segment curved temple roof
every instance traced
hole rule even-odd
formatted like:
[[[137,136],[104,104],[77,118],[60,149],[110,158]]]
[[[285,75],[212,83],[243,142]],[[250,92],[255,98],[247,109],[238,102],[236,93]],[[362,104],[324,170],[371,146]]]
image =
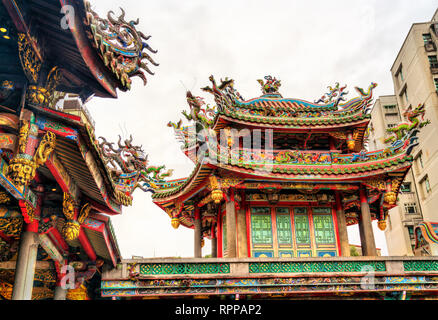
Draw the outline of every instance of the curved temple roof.
[[[351,125],[370,118],[369,114],[373,91],[373,89],[378,85],[372,82],[367,91],[357,87],[355,88],[359,96],[343,103],[345,92],[340,90],[337,86],[329,92],[333,96],[337,96],[338,98],[319,100],[313,103],[304,100],[283,98],[278,92],[273,93],[271,92],[263,94],[261,97],[245,100],[242,97],[234,88],[234,82],[231,80],[221,81],[221,85],[217,85],[212,75],[211,77],[212,87],[206,87],[202,89],[213,94],[217,108],[217,117],[226,116],[228,120],[242,120],[249,123],[255,123],[259,125],[265,124],[297,129],[305,127],[314,127],[318,128]]]

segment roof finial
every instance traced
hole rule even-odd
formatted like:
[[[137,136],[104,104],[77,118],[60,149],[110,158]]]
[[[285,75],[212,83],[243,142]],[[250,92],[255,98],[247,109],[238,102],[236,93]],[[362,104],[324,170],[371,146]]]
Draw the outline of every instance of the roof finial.
[[[281,81],[276,79],[276,78],[269,75],[267,76],[266,76],[263,78],[267,81],[266,82],[260,79],[257,80],[260,84],[262,86],[261,90],[262,89],[263,94],[279,94],[278,90],[281,85]]]

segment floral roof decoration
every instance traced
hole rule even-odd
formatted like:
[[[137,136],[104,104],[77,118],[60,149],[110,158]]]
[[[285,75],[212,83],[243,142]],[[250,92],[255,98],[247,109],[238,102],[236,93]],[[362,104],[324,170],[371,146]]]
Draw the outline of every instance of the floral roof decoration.
[[[126,91],[131,89],[132,77],[137,76],[141,78],[146,86],[147,81],[145,73],[154,74],[148,67],[148,62],[155,66],[159,66],[148,53],[156,53],[157,51],[152,49],[146,41],[150,39],[150,36],[146,36],[140,31],[136,29],[140,19],[128,21],[125,20],[125,11],[121,8],[121,15],[115,18],[111,15],[115,14],[112,11],[108,12],[107,19],[100,18],[98,14],[92,10],[88,1],[85,1],[86,19],[85,23],[89,26],[90,30],[88,36],[100,54],[106,67],[112,72],[119,81],[121,90]]]

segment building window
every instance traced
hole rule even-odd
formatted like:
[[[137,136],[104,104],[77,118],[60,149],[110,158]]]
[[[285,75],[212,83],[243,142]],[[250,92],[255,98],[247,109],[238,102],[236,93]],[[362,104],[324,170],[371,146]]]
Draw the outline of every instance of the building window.
[[[427,175],[426,174],[425,179],[424,177],[420,183],[423,191],[424,192],[427,194],[431,192],[431,189],[429,179]]]
[[[292,241],[291,220],[289,210],[289,208],[276,208],[277,216],[276,214],[277,236],[278,242],[279,244],[292,245]]]
[[[403,70],[402,71],[402,66],[400,66],[398,72],[396,73],[396,77],[400,78],[399,79],[400,83],[404,81]]]
[[[423,34],[423,38],[424,44],[427,44],[432,41],[431,34],[429,33],[425,34]]]
[[[309,219],[307,213],[307,209],[305,208],[295,207],[294,210],[294,219],[295,231],[296,243],[298,246],[303,245],[310,245],[310,230]]]
[[[407,227],[410,239],[413,240],[414,238],[414,231],[413,226],[409,226]]]
[[[253,207],[251,210],[251,220],[252,240],[253,244],[267,245],[272,244],[273,239],[271,219],[270,208],[264,208]]]
[[[396,126],[398,124],[389,123],[391,124],[387,124],[387,128],[392,128]]]
[[[438,68],[438,63],[437,56],[435,55],[431,56],[428,56],[429,61],[431,69],[432,68]]]
[[[330,244],[335,242],[334,228],[333,223],[332,216],[330,215],[314,215],[313,217],[315,237],[315,240],[317,244]]]
[[[422,169],[424,168],[424,166],[422,156],[422,152],[420,152],[417,158],[417,162],[419,167]]]
[[[405,102],[408,103],[408,100],[407,87],[404,91],[403,95],[404,95]]]
[[[435,86],[437,93],[438,91],[438,78],[435,78],[434,81]]]
[[[428,178],[427,175],[424,181],[425,186],[427,193],[430,193],[431,189],[430,187],[430,183]]]
[[[402,191],[400,192],[411,192],[411,182],[404,182],[401,186],[400,190]]]
[[[416,204],[414,203],[405,203],[404,206],[406,215],[407,214],[415,214],[417,213]]]
[[[396,105],[384,105],[384,108],[390,110],[394,110],[396,107]]]

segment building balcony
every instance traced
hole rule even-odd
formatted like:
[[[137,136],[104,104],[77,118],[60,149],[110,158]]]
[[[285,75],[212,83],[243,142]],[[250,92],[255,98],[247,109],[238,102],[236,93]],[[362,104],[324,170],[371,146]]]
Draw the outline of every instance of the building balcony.
[[[399,201],[402,203],[416,203],[417,201],[417,200],[416,196],[414,192],[403,192],[403,191],[399,193]]]
[[[427,296],[438,290],[438,257],[359,257],[301,258],[206,258],[201,259],[187,258],[164,258],[125,260],[116,269],[102,273],[101,292],[102,297],[138,298],[143,297],[178,297],[239,295],[244,299],[245,295],[256,297],[268,296],[273,297],[302,297],[311,295],[330,296],[374,295],[381,296],[394,291],[408,291],[413,294]],[[368,278],[372,274],[372,282],[367,282]]]

